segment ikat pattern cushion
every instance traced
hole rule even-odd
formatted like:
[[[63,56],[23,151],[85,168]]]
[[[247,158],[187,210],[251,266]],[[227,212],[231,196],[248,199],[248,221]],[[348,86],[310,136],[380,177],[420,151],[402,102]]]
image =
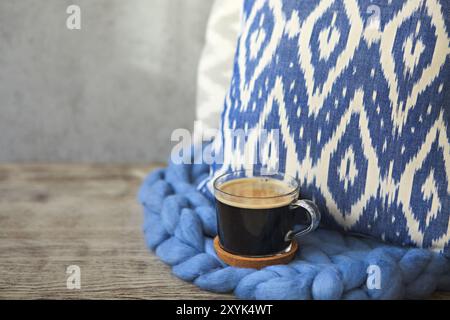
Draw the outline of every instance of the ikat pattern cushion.
[[[243,24],[236,52],[233,73],[222,116],[221,133],[213,142],[216,159],[210,176],[200,188],[211,194],[211,181],[223,172],[258,166],[285,172],[300,179],[302,197],[314,199],[322,210],[323,225],[351,232],[366,234],[392,243],[428,248],[450,254],[450,142],[450,39],[450,2],[446,0],[291,0],[245,0],[243,12]],[[246,133],[244,140],[235,136],[236,129]],[[263,129],[267,131],[264,139],[257,139]]]

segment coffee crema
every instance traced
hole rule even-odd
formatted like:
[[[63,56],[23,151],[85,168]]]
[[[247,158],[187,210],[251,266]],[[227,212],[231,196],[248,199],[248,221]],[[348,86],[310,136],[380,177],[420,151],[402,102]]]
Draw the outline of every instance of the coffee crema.
[[[299,196],[296,188],[290,186],[286,183],[282,181],[265,177],[255,177],[253,178],[241,178],[225,182],[218,189],[215,196],[220,202],[235,207],[254,209],[264,209],[282,207],[289,204]]]

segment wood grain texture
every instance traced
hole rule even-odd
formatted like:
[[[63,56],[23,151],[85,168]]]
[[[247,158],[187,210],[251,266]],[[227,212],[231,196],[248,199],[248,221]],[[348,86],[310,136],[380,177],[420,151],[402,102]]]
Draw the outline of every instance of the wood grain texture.
[[[208,293],[172,275],[170,269],[146,248],[141,231],[142,211],[136,200],[137,190],[142,179],[153,167],[133,166],[59,165],[1,165],[0,170],[0,299],[183,299],[229,299],[233,296]],[[81,290],[70,290],[66,288],[66,267],[75,264],[81,268]]]
[[[136,200],[137,191],[143,177],[155,166],[71,165],[0,165],[0,299],[208,299],[232,299],[232,295],[211,293],[200,290],[191,284],[180,280],[171,274],[170,268],[159,261],[157,257],[146,249],[141,230],[142,212]],[[70,290],[66,288],[66,267],[76,264],[81,268],[81,290]],[[437,293],[433,297],[437,299],[450,299],[450,293]]]

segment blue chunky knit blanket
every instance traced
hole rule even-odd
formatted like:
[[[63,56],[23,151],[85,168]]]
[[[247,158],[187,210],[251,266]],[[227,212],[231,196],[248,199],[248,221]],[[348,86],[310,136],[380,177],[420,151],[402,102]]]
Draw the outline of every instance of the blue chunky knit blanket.
[[[153,250],[160,259],[171,266],[174,274],[185,281],[190,281],[202,289],[217,292],[233,292],[238,298],[247,299],[380,299],[425,298],[436,290],[450,291],[450,261],[442,255],[422,249],[397,247],[369,239],[341,234],[335,231],[320,229],[298,240],[300,250],[294,260],[290,264],[267,267],[260,270],[231,267],[223,263],[217,256],[213,247],[213,239],[216,234],[216,216],[213,202],[197,190],[196,185],[208,175],[209,167],[205,165],[178,165],[171,163],[167,168],[154,170],[144,181],[139,192],[139,199],[144,209],[144,222],[143,229],[148,247]]]

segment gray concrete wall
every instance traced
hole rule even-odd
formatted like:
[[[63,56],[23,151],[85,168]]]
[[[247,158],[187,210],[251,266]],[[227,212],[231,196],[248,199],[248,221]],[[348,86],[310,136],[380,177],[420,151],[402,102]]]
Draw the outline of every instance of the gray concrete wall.
[[[211,2],[207,0],[1,0],[0,5],[0,162],[121,162],[144,163],[154,161],[166,161],[171,150],[170,134],[174,128],[191,128],[194,120],[196,70],[204,39],[204,33]],[[67,30],[66,25],[66,7],[74,3],[81,7],[81,30]]]

